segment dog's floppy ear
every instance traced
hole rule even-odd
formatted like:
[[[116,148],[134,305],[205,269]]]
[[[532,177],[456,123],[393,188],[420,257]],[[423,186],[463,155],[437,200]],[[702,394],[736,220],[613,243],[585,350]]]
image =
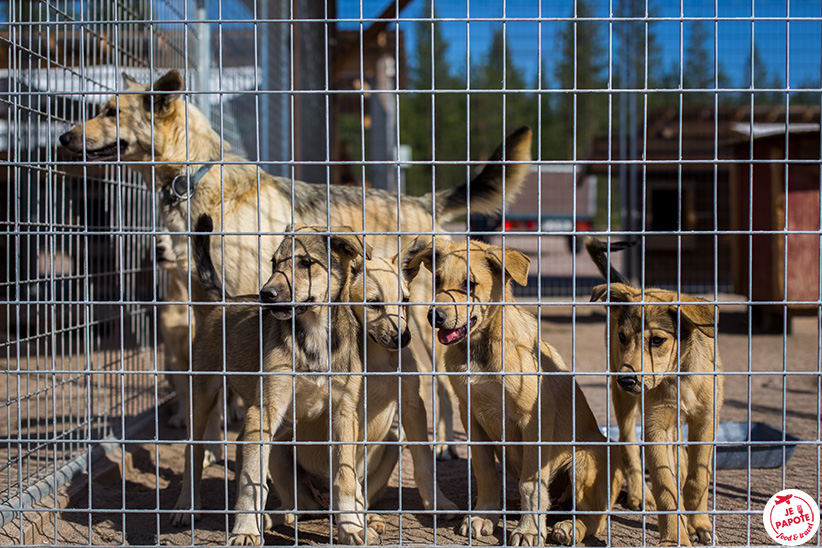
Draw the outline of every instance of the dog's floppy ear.
[[[371,259],[371,246],[363,241],[361,235],[349,234],[345,232],[354,232],[349,226],[337,226],[335,227],[330,227],[330,232],[336,232],[330,236],[330,245],[333,250],[342,256],[353,259],[359,256],[363,256],[367,259]]]
[[[602,284],[594,287],[590,301],[591,302],[605,302],[608,298],[608,294],[610,289],[610,302],[631,302],[634,292],[631,287],[621,283],[614,283],[610,284]]]
[[[153,105],[155,112],[160,113],[167,112],[173,102],[180,98],[180,93],[184,88],[183,78],[177,70],[171,70],[153,83],[145,99],[149,105]]]
[[[685,324],[694,329],[698,330],[710,338],[715,338],[715,321],[714,312],[715,306],[708,304],[681,304],[680,309],[681,317],[685,320]],[[683,295],[681,300],[696,303],[704,303],[704,299]],[[676,307],[673,307],[675,313]]]
[[[496,246],[490,246],[486,252],[486,256],[490,264],[500,270],[503,268],[503,255],[506,274],[510,276],[515,282],[522,286],[526,286],[528,281],[528,276],[530,264],[530,258],[522,252],[512,248]]]
[[[417,237],[404,248],[399,254],[401,269],[404,279],[409,283],[414,280],[418,273],[422,259],[412,262],[420,253],[425,248],[431,246],[432,238],[426,235],[422,235]],[[430,265],[430,258],[428,264]]]
[[[146,88],[135,79],[125,72],[122,73],[123,87],[125,91],[143,90]]]

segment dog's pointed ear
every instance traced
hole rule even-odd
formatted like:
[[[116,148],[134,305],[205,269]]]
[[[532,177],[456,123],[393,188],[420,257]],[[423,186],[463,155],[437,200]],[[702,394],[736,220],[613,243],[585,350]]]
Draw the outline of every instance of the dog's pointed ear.
[[[418,273],[422,259],[415,261],[413,265],[411,260],[419,255],[421,251],[427,247],[431,246],[432,238],[426,235],[422,235],[417,237],[404,248],[401,251],[395,259],[399,258],[399,262],[404,279],[409,283],[414,280]]]
[[[367,260],[371,259],[372,250],[370,244],[364,243],[362,236],[353,234],[346,234],[346,232],[354,232],[351,228],[347,226],[330,227],[330,231],[336,233],[331,235],[330,240],[331,247],[340,255],[352,259],[357,257],[364,256]]]
[[[124,91],[129,91],[144,90],[145,86],[141,84],[135,79],[125,72],[122,73],[123,87]]]
[[[424,242],[424,245],[413,253],[409,253],[404,259],[403,270],[404,275],[407,276],[412,273],[417,274],[421,265],[433,273],[432,264],[435,249],[434,251],[433,239]]]
[[[503,256],[504,258],[504,267],[507,275],[517,283],[522,286],[526,286],[528,282],[528,276],[530,265],[530,258],[522,252],[512,248],[496,246],[491,246],[487,249],[486,256],[490,264],[501,271],[503,267]]]
[[[718,320],[718,310],[716,310],[717,316],[715,319],[715,305],[707,304],[701,298],[682,295],[682,300],[695,303],[696,304],[681,304],[680,309],[681,316],[685,321],[686,325],[701,332],[709,338],[715,338],[716,325],[715,320]]]
[[[153,106],[155,112],[159,114],[167,112],[173,103],[180,98],[180,94],[184,88],[184,82],[182,77],[177,70],[171,70],[156,81],[152,85],[146,96],[147,102]]]
[[[607,301],[612,302],[630,302],[634,299],[630,297],[635,293],[630,286],[620,283],[614,283],[610,284],[602,284],[594,287],[590,301],[591,302],[603,302]],[[610,292],[610,299],[608,298]]]

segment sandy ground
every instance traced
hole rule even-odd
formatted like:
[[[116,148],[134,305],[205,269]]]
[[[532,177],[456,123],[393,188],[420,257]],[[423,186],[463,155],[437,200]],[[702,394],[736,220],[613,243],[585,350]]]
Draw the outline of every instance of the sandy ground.
[[[796,318],[792,335],[748,335],[746,310],[738,305],[722,306],[718,344],[727,370],[725,403],[720,420],[763,422],[782,428],[801,439],[818,443],[799,446],[785,468],[717,471],[711,489],[710,507],[714,513],[718,545],[774,545],[763,529],[761,511],[769,496],[785,487],[800,488],[818,499],[820,480],[819,434],[820,384],[819,326],[817,318]],[[165,427],[166,409],[161,410],[159,431],[144,430],[126,446],[129,458],[116,451],[111,458],[121,459],[123,474],[116,468],[77,489],[68,508],[59,513],[54,527],[45,532],[49,544],[84,545],[224,545],[233,519],[227,513],[234,501],[234,449],[229,447],[227,458],[206,470],[203,485],[204,516],[191,527],[171,527],[168,515],[182,487],[184,444],[165,441],[180,439],[185,433]],[[468,540],[454,533],[459,520],[435,520],[424,512],[413,484],[410,454],[405,449],[386,494],[373,510],[386,513],[387,528],[382,544],[468,544]],[[589,305],[572,306],[542,306],[543,337],[557,347],[568,362],[579,371],[606,371],[606,360],[603,340],[604,314],[602,308]],[[610,516],[608,532],[583,542],[588,545],[638,546],[657,543],[655,515],[640,516],[618,505]],[[437,479],[445,494],[463,509],[468,509],[471,476],[464,446],[459,446],[460,459],[436,462]],[[311,544],[328,544],[332,530],[326,517],[300,519],[297,529],[282,526],[265,534],[266,545]],[[579,382],[601,425],[614,420],[606,395],[604,376],[579,376]],[[497,527],[494,536],[471,542],[476,545],[501,545],[504,527]],[[0,545],[18,544],[14,536],[0,539]],[[517,522],[513,510],[506,525],[510,531]],[[509,493],[516,493],[515,482],[507,478]],[[457,440],[465,439],[460,427]]]

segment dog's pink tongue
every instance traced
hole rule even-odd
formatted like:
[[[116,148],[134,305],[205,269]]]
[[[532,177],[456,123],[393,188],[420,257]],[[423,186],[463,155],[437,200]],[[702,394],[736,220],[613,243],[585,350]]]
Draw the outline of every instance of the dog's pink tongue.
[[[455,329],[451,330],[440,328],[437,333],[437,337],[440,343],[445,344],[450,343],[459,338],[460,334],[460,329]]]

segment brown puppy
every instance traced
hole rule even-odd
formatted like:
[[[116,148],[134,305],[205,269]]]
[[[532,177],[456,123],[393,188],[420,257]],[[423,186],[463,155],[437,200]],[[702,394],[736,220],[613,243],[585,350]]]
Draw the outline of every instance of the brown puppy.
[[[414,442],[410,447],[414,468],[414,476],[425,510],[436,509],[454,511],[458,508],[434,484],[433,454],[428,442],[426,411],[422,398],[416,360],[408,347],[411,337],[405,306],[399,303],[408,301],[410,293],[409,285],[419,269],[403,269],[401,255],[391,258],[357,259],[352,268],[353,278],[350,291],[351,307],[365,331],[364,360],[366,373],[363,390],[368,408],[359,410],[366,419],[361,425],[358,439],[366,439],[371,442],[389,442],[385,445],[377,443],[357,448],[357,471],[366,499],[358,504],[366,509],[376,501],[387,485],[398,458],[398,438],[393,428],[394,420],[399,408],[401,424],[409,441]],[[307,474],[320,485],[328,485],[328,445],[319,444],[290,446],[278,445],[272,449],[270,470],[273,476],[294,477],[294,450],[300,471]],[[328,441],[328,414],[320,414],[312,419],[298,421],[295,438],[293,428],[285,428],[277,439],[321,442]],[[297,509],[308,511],[323,510],[325,501],[319,501],[306,482],[297,482]],[[274,484],[283,511],[295,508],[294,482],[287,481]],[[402,254],[406,258],[415,255],[425,240],[421,238],[406,247]],[[294,514],[284,514],[284,523],[293,523]],[[380,519],[370,516],[368,524],[374,528]],[[302,397],[302,390],[298,383],[297,393]],[[400,371],[408,375],[389,374]]]
[[[612,395],[621,441],[631,444],[622,446],[628,486],[628,507],[640,510],[644,489],[643,470],[635,430],[641,399],[644,399],[644,439],[655,444],[645,447],[654,497],[656,509],[666,511],[706,511],[708,491],[712,470],[712,458],[715,424],[723,399],[722,363],[715,344],[716,307],[699,298],[661,289],[632,287],[620,273],[607,265],[607,245],[593,238],[588,238],[585,246],[604,276],[610,275],[611,284],[594,287],[591,300],[611,303],[607,338],[609,343],[610,369],[612,373]],[[660,545],[688,545],[692,542],[712,543],[712,523],[708,514],[691,514],[687,516],[659,514]],[[687,452],[675,449],[682,440],[678,416],[688,425],[688,441],[702,443],[688,446]],[[680,484],[684,487],[681,497],[678,488]]]
[[[356,443],[360,420],[358,404],[362,397],[362,367],[359,344],[360,327],[350,307],[323,305],[349,301],[350,262],[368,252],[359,236],[345,233],[346,227],[333,227],[331,236],[320,234],[325,228],[299,227],[293,236],[285,236],[273,257],[273,274],[258,295],[234,298],[226,295],[227,307],[211,305],[199,323],[194,344],[193,369],[197,372],[215,371],[216,375],[194,375],[193,386],[191,440],[201,440],[224,378],[248,405],[238,454],[236,518],[228,543],[234,545],[261,544],[262,536],[261,518],[268,492],[265,474],[274,435],[292,407],[297,420],[311,420],[331,409],[331,441],[353,443],[332,446],[333,498],[337,518],[339,543],[356,544],[379,537],[366,526],[356,472]],[[198,277],[209,302],[219,302],[224,298],[220,281],[209,254],[211,219],[204,214],[196,225],[201,234],[195,238]],[[185,523],[192,509],[200,508],[199,485],[201,478],[202,444],[193,445],[194,459],[186,459],[186,472],[173,523]],[[297,379],[297,397],[292,398],[292,380]],[[193,506],[189,496],[192,484],[194,492]],[[245,375],[220,375],[224,371]],[[267,515],[262,523],[271,523]]]
[[[65,148],[90,160],[133,162],[132,169],[139,171],[148,186],[159,194],[162,223],[171,231],[182,273],[191,270],[186,249],[191,224],[203,213],[210,215],[218,229],[228,233],[224,238],[224,252],[216,238],[210,250],[220,272],[224,272],[226,290],[233,295],[256,293],[269,273],[268,261],[279,244],[286,226],[292,223],[311,225],[343,225],[371,233],[368,238],[376,256],[391,257],[399,252],[397,237],[392,232],[416,233],[442,230],[442,224],[466,214],[468,204],[474,214],[495,214],[503,205],[503,190],[508,200],[516,196],[528,171],[531,154],[531,129],[520,127],[495,151],[486,167],[471,181],[417,197],[381,190],[335,185],[317,185],[270,175],[231,150],[197,108],[183,99],[184,83],[180,74],[173,69],[150,85],[143,85],[124,74],[124,91],[108,100],[97,116],[63,134],[59,140]],[[441,409],[438,441],[454,439],[449,422],[452,416],[446,381],[437,382]],[[422,307],[414,307],[410,318],[428,351],[432,346]],[[431,284],[427,273],[421,273],[415,284],[424,289]],[[190,190],[184,174],[199,182]],[[414,238],[405,235],[402,246]],[[437,444],[438,453],[448,446]],[[199,300],[195,286],[193,298]]]
[[[527,282],[529,259],[518,251],[473,241],[458,243],[438,241],[428,246],[409,262],[409,268],[421,263],[435,274],[436,305],[430,308],[429,320],[438,330],[437,335],[447,371],[465,374],[450,377],[459,399],[462,419],[472,442],[495,442],[503,445],[471,445],[472,462],[478,490],[476,508],[464,519],[459,532],[464,536],[492,535],[501,509],[501,480],[495,468],[495,455],[507,465],[508,473],[518,480],[523,515],[507,541],[512,545],[540,545],[549,534],[544,512],[550,508],[549,483],[562,475],[575,474],[574,496],[577,510],[599,512],[555,524],[552,536],[555,541],[566,545],[601,532],[622,480],[616,451],[611,457],[611,475],[609,479],[607,443],[583,394],[556,349],[538,338],[538,318],[514,304],[510,280],[524,286]]]

